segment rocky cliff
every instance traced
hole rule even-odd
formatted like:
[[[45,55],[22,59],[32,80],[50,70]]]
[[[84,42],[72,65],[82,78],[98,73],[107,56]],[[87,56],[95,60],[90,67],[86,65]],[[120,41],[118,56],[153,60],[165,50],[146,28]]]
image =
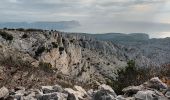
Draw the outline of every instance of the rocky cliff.
[[[91,82],[91,80],[95,79],[95,81],[99,81],[104,82],[106,76],[112,78],[113,80],[116,76],[116,72],[118,68],[123,68],[127,65],[126,60],[117,57],[117,51],[116,46],[109,42],[100,41],[96,41],[84,39],[79,38],[75,36],[70,36],[65,34],[65,33],[54,31],[32,31],[28,30],[22,31],[14,30],[16,31],[2,30],[1,29],[1,33],[6,34],[8,35],[4,37],[2,34],[0,39],[1,41],[1,48],[0,48],[3,52],[1,56],[7,58],[14,58],[16,55],[16,59],[21,58],[25,61],[29,61],[32,65],[32,66],[37,67],[42,66],[49,67],[58,73],[61,73],[65,75],[69,76],[78,81],[83,83],[87,82]],[[8,36],[13,36],[12,40],[8,40],[7,38],[4,38]],[[0,59],[3,60],[5,59]]]
[[[27,89],[31,88],[35,88],[39,87],[43,85],[53,85],[57,83],[63,86],[67,86],[71,87],[75,84],[77,84],[87,88],[97,88],[98,85],[104,83],[108,83],[108,79],[111,80],[117,80],[119,70],[126,68],[128,66],[128,62],[133,60],[138,68],[156,68],[169,63],[169,39],[148,39],[140,41],[126,43],[121,41],[119,43],[111,41],[105,40],[101,40],[97,39],[90,35],[79,34],[75,33],[68,33],[56,31],[41,30],[29,29],[5,29],[0,31],[0,69],[1,72],[0,77],[0,85],[8,87],[12,89],[18,85],[26,87]],[[137,35],[131,34],[135,37]],[[147,36],[143,36],[146,38]]]

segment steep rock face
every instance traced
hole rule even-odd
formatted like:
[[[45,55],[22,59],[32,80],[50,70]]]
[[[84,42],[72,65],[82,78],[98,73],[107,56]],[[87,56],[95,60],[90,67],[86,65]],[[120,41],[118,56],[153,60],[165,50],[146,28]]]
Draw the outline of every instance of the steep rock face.
[[[147,46],[146,43],[141,42],[141,44],[136,45],[136,41],[134,44],[126,45],[119,43],[114,43],[111,41],[103,41],[97,40],[89,35],[79,34],[68,34],[63,32],[53,31],[47,31],[43,30],[39,31],[32,31],[24,30],[26,31],[11,30],[13,31],[7,30],[0,30],[0,31],[5,32],[13,36],[13,40],[9,41],[10,40],[6,40],[0,35],[0,40],[2,47],[3,55],[13,55],[11,54],[18,55],[19,52],[21,56],[19,57],[31,62],[35,67],[41,67],[41,63],[43,62],[43,65],[49,65],[44,67],[50,67],[58,73],[61,73],[73,78],[80,82],[84,83],[94,81],[98,81],[102,83],[105,82],[105,78],[114,79],[116,78],[118,69],[126,67],[129,60],[134,60],[137,66],[142,67],[158,66],[161,64],[168,63],[169,59],[164,60],[165,58],[164,53],[168,53],[167,54],[166,58],[168,58],[169,53],[167,52],[167,48],[161,49],[160,56],[156,56],[154,58],[152,54],[151,58],[149,53],[155,50],[151,46],[150,52],[141,48]],[[168,41],[162,40],[161,44],[165,44],[161,48],[165,46],[169,46]],[[154,47],[155,43],[150,43],[147,45],[151,45]],[[158,50],[157,48],[155,52]]]
[[[92,34],[94,35],[88,34],[77,34],[71,33],[73,34],[66,34],[67,37],[71,37],[75,36],[75,39],[84,40],[83,43],[84,43],[83,47],[84,47],[91,50],[96,50],[102,53],[104,54],[102,55],[107,55],[107,57],[111,57],[111,59],[114,59],[116,57],[118,60],[128,62],[126,61],[133,60],[135,61],[137,66],[142,67],[159,66],[163,63],[161,63],[157,62],[148,56],[143,53],[142,50],[145,48],[138,48],[139,46],[143,44],[145,46],[147,45],[142,42],[144,41],[148,41],[149,39],[148,35],[142,34],[141,35],[148,38],[141,41],[138,40],[138,39],[131,41],[127,41],[119,40],[115,42],[115,39],[111,38],[115,36],[118,38],[121,36],[119,35],[126,36],[125,34],[118,34],[118,33],[114,35],[115,34]],[[137,38],[138,34],[137,36],[134,32],[134,34],[129,34]],[[158,58],[153,58],[156,59],[160,59]],[[150,48],[153,50],[155,49]],[[151,43],[150,45],[152,45]],[[116,62],[118,62],[117,60]],[[139,35],[140,37],[140,34]],[[99,38],[100,37],[102,38]],[[103,39],[104,38],[106,39]],[[140,44],[137,44],[138,43]]]
[[[37,68],[40,62],[51,64],[52,69],[53,69],[57,70],[55,71],[60,72],[63,74],[68,75],[76,79],[81,82],[85,82],[89,81],[94,78],[96,80],[100,81],[104,81],[104,78],[107,77],[114,79],[116,76],[116,70],[119,68],[125,67],[127,65],[125,59],[124,61],[119,59],[116,55],[117,51],[115,47],[112,43],[108,42],[91,40],[90,41],[86,39],[87,38],[82,39],[73,35],[72,38],[68,35],[61,32],[53,31],[55,32],[47,31],[4,31],[8,34],[10,34],[14,37],[12,41],[6,41],[4,40],[2,45],[6,45],[11,48],[28,55],[32,57],[33,60],[34,58],[33,66],[34,64]]]
[[[137,65],[140,67],[159,66],[163,65],[164,64],[169,64],[170,62],[169,58],[170,56],[169,49],[170,51],[170,38],[158,39],[150,39],[148,35],[143,33],[135,33],[129,34],[115,33],[97,34],[82,34],[70,34],[75,36],[83,39],[85,39],[83,38],[94,41],[95,40],[104,41],[108,41],[112,42],[113,45],[114,43],[117,51],[117,57],[121,58],[122,59],[128,59],[136,60]]]

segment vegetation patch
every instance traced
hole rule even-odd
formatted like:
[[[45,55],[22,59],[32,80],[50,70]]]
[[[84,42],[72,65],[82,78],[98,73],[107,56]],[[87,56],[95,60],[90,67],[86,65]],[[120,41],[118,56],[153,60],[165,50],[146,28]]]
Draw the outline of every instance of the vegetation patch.
[[[59,51],[61,52],[64,51],[64,47],[59,47]]]
[[[10,57],[3,57],[5,58],[0,60],[0,64],[5,66],[19,68],[28,68],[32,67],[31,63],[28,61],[23,61],[22,58],[18,57],[14,58],[16,57],[8,56]]]
[[[52,65],[50,63],[44,62],[39,62],[39,67],[43,70],[47,72],[51,72],[52,70]]]
[[[53,49],[54,48],[58,48],[58,43],[56,42],[52,42]]]
[[[28,38],[28,36],[29,35],[26,34],[22,35],[22,38]]]
[[[6,40],[12,41],[13,40],[13,36],[12,35],[7,33],[7,32],[0,31],[0,34],[2,37],[3,38]]]
[[[75,41],[75,39],[71,39],[70,42],[70,43],[74,43]]]
[[[111,79],[107,78],[106,80],[106,84],[112,86],[112,87],[118,95],[119,94],[123,94],[122,89],[129,86],[135,85],[139,85],[143,83],[153,77],[154,77],[153,70],[148,68],[141,68],[141,69],[136,66],[135,61],[131,60],[130,61],[129,60],[127,64],[128,66],[124,69],[120,69],[118,72],[118,76],[116,80]],[[146,73],[147,71],[147,75]]]
[[[39,56],[47,49],[43,46],[41,47],[39,47],[35,53],[35,56]]]
[[[27,32],[36,32],[34,31],[39,32],[43,32],[43,30],[41,29],[37,29],[32,28],[24,30]]]
[[[18,28],[15,30],[20,31],[25,31],[25,29],[23,28]]]

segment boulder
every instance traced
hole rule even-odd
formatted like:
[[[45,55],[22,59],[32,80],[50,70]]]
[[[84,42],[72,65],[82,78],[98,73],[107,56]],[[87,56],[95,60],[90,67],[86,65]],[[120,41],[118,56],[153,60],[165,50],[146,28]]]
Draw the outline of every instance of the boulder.
[[[127,87],[122,90],[126,95],[131,95],[135,94],[139,91],[143,90],[144,87],[141,85],[139,86],[131,86]]]
[[[114,99],[119,100],[126,100],[126,98],[121,95],[118,96]]]
[[[35,92],[30,92],[30,93],[24,96],[23,95],[23,100],[37,100],[35,96]]]
[[[38,95],[40,96],[36,98],[39,100],[67,100],[67,95],[63,93],[53,92],[55,93],[47,93],[42,95]]]
[[[105,84],[100,85],[98,88],[100,91],[104,91],[110,94],[114,97],[116,97],[117,96],[113,89],[109,86]]]
[[[24,90],[25,92],[25,88],[20,86],[21,87],[17,87],[13,90],[17,91],[20,90]]]
[[[115,97],[105,91],[96,91],[98,92],[94,93],[93,98],[93,100],[114,100],[115,98]]]
[[[0,99],[2,99],[7,98],[9,94],[9,90],[5,87],[1,87],[3,88],[0,88]]]
[[[27,94],[25,90],[19,90],[15,92],[15,96],[24,96],[22,95]]]
[[[138,91],[136,95],[135,93],[135,98],[138,100],[138,99],[141,100],[157,100],[163,95],[158,94],[157,92],[149,90],[144,90],[146,91]]]
[[[75,85],[73,88],[75,90],[81,92],[79,93],[83,93],[80,95],[84,96],[87,95],[87,92],[80,86]]]
[[[94,91],[93,95],[92,99],[93,97],[93,100],[114,100],[116,97],[117,96],[113,89],[109,86],[104,84],[103,84],[99,86],[97,91]]]
[[[168,90],[165,94],[165,95],[169,100],[170,98],[170,90]]]
[[[91,89],[87,91],[87,94],[92,97],[94,92],[94,91],[95,90]]]
[[[87,93],[82,87],[78,86],[74,86],[74,89],[76,90],[74,90],[70,88],[66,88],[64,89],[65,93],[69,94],[68,95],[68,100],[91,100],[91,98],[88,94],[87,96]]]
[[[57,92],[63,92],[64,91],[62,87],[59,85],[54,85],[53,88],[54,91]]]
[[[121,95],[117,96],[114,100],[135,100],[135,98],[133,97],[125,97]]]
[[[65,88],[64,90],[68,95],[68,100],[76,100],[83,99],[83,97],[82,93],[81,93],[77,91],[72,90],[74,89],[69,88]]]
[[[41,87],[44,94],[48,93],[59,92],[63,92],[63,88],[62,87],[58,85],[53,85],[55,86],[43,86]]]
[[[41,86],[41,88],[44,94],[49,93],[55,92],[54,91],[52,86]]]
[[[144,83],[143,85],[148,88],[151,88],[159,90],[166,89],[169,87],[164,83],[157,77],[155,77],[149,80],[149,81]]]

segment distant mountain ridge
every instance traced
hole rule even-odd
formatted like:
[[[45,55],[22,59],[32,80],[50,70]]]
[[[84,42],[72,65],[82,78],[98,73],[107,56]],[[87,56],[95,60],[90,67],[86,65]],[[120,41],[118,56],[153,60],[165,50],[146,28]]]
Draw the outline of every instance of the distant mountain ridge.
[[[43,29],[52,30],[50,29],[57,30],[68,29],[80,26],[80,23],[77,21],[73,20],[71,21],[65,21],[51,22],[34,22],[30,23],[24,22],[10,22],[0,23],[0,28],[5,28],[3,27],[10,28],[30,28]]]
[[[97,40],[107,41],[118,42],[118,43],[123,42],[133,42],[142,41],[146,41],[150,39],[149,35],[145,33],[132,33],[128,34],[122,33],[110,33],[96,34],[79,33],[75,35],[79,35],[80,37],[93,38]],[[72,34],[74,33],[70,33],[68,34]]]
[[[129,34],[117,33],[108,33],[104,34],[97,34],[93,35],[96,39],[103,40],[107,40],[122,41],[138,41],[149,40],[149,35],[144,33],[133,33]]]

